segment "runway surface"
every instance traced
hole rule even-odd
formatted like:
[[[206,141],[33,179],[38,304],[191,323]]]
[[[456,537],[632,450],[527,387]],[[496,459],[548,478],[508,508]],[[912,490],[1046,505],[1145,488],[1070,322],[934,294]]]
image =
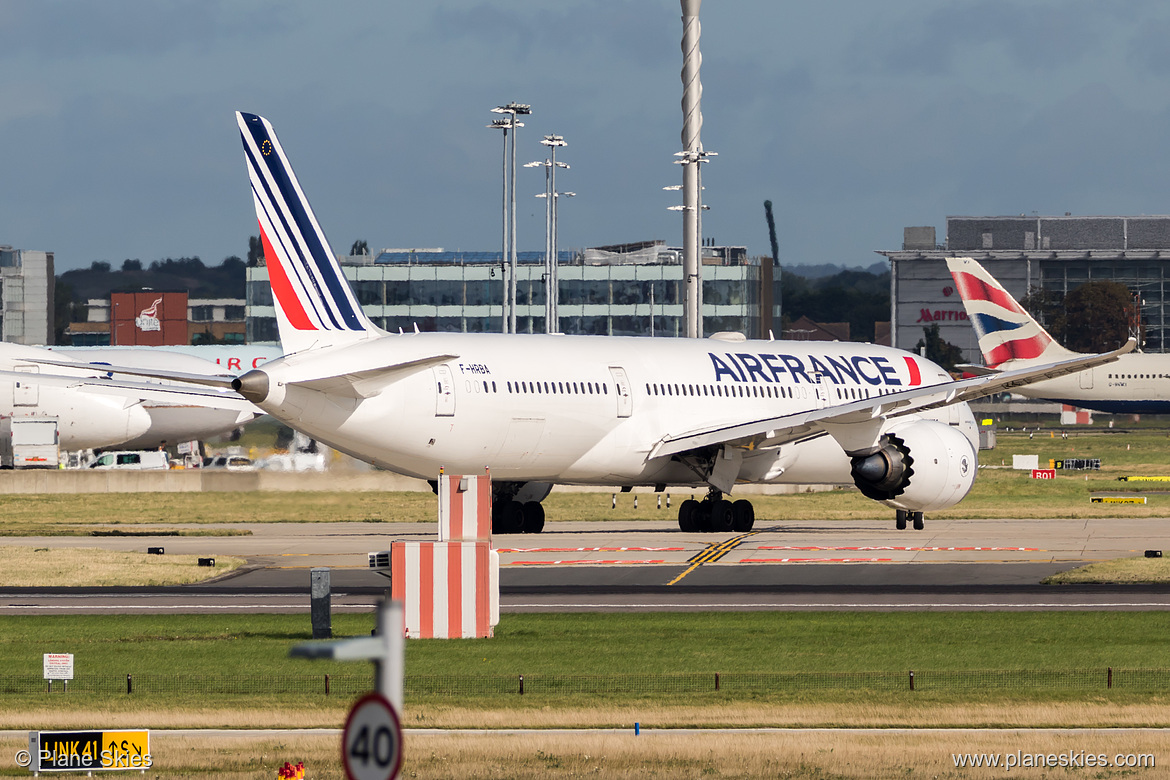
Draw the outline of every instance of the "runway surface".
[[[1091,562],[1140,555],[1147,549],[1170,548],[1170,524],[1165,519],[1020,521],[1006,520],[929,520],[925,531],[894,531],[892,523],[807,521],[759,524],[750,534],[683,534],[672,521],[550,523],[543,534],[494,537],[501,556],[501,610],[508,611],[744,610],[837,610],[1170,609],[1170,586],[1041,586],[1042,577]],[[164,546],[167,553],[246,557],[250,565],[241,572],[205,584],[170,588],[81,589],[0,589],[0,614],[156,613],[177,612],[307,612],[310,568],[330,567],[334,611],[370,611],[390,582],[367,568],[367,553],[388,549],[391,540],[434,540],[434,524],[283,523],[231,525],[252,535],[221,537],[28,537],[3,542],[34,547],[84,547],[144,551],[149,546]]]

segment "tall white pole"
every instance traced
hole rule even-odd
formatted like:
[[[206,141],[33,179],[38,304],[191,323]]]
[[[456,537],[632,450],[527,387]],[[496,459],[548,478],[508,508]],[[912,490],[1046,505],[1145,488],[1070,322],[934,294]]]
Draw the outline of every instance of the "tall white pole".
[[[701,273],[701,236],[699,226],[699,168],[702,150],[701,135],[702,118],[700,105],[702,89],[700,78],[701,56],[699,45],[701,31],[699,19],[701,0],[681,0],[683,35],[682,43],[683,59],[682,79],[683,87],[682,109],[684,121],[682,133],[683,154],[683,265],[685,284],[685,300],[684,315],[687,338],[702,338],[701,302],[702,286]]]
[[[503,132],[502,177],[502,232],[501,275],[511,278],[507,270],[507,256],[509,245],[508,200],[508,171],[507,167],[508,153],[508,128],[504,127]],[[503,278],[502,283],[502,333],[508,333],[514,331],[514,327],[510,328],[509,309],[515,305],[515,294],[510,295],[508,278]]]
[[[555,308],[555,270],[552,264],[552,212],[553,206],[552,165],[546,160],[544,164],[546,175],[546,188],[545,192],[546,210],[545,275],[545,333],[556,333],[554,316]]]
[[[551,326],[548,332],[553,333],[560,333],[558,308],[559,298],[557,231],[557,204],[559,196],[556,187],[556,144],[551,144],[550,149],[549,182],[549,197],[550,205],[549,214],[550,236],[549,242],[550,260],[550,308]]]
[[[515,192],[516,160],[516,140],[518,123],[514,112],[512,118],[511,148],[510,159],[510,199],[509,203],[510,215],[509,250],[509,293],[510,301],[509,324],[509,333],[517,333],[517,268]]]

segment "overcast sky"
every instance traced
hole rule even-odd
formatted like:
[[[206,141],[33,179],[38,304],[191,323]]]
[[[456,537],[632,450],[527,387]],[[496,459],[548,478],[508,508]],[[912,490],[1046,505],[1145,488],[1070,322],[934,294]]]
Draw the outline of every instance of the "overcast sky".
[[[661,188],[682,181],[672,154],[681,148],[681,20],[678,0],[444,0],[398,4],[380,0],[174,0],[0,0],[0,244],[55,252],[58,272],[92,263],[199,255],[208,265],[245,252],[256,227],[234,110],[257,112],[272,121],[326,233],[339,253],[361,238],[371,246],[495,250],[500,244],[502,133],[487,129],[492,107],[515,99],[534,108],[519,136],[519,162],[543,159],[542,134],[565,136],[559,187],[578,193],[559,210],[562,249],[653,239],[681,242],[681,216],[666,209],[682,197]],[[865,266],[881,259],[872,250],[900,248],[904,225],[936,225],[941,243],[946,215],[1169,214],[1170,4],[1146,0],[1107,4],[1093,0],[826,0],[817,3],[707,0],[702,9],[703,142],[719,156],[704,168],[705,236],[769,254],[763,201],[774,201],[782,264],[833,263]],[[519,169],[519,240],[521,250],[543,249],[543,172]]]

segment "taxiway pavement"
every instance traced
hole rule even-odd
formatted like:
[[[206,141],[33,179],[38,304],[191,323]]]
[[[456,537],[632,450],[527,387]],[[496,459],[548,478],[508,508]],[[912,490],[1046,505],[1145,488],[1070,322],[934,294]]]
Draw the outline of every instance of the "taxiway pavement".
[[[1144,550],[1170,548],[1170,523],[1165,519],[1000,520],[928,520],[925,531],[896,531],[889,522],[762,522],[749,534],[681,533],[673,521],[595,522],[553,522],[539,535],[496,536],[494,542],[501,555],[501,607],[502,611],[934,609],[1170,609],[1170,586],[1041,586],[1039,581],[1050,574],[1095,561],[1143,555]],[[247,569],[208,583],[174,588],[0,589],[0,614],[61,614],[91,612],[189,612],[308,611],[309,569],[330,567],[334,611],[370,610],[389,585],[387,579],[367,569],[367,553],[387,549],[392,540],[434,540],[435,524],[339,523],[272,523],[223,526],[249,532],[247,536],[17,537],[3,543],[39,547],[88,547],[140,551],[160,545],[170,554],[246,557]]]

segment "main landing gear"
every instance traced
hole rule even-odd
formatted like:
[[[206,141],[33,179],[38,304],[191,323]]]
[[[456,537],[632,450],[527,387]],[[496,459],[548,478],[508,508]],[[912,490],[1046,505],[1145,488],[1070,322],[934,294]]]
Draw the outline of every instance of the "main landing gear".
[[[924,530],[924,512],[918,511],[896,510],[896,530],[906,530],[908,521],[912,524],[914,530]]]
[[[507,497],[500,497],[492,503],[492,534],[539,533],[543,530],[545,522],[545,512],[542,504],[537,501],[520,502]]]
[[[714,488],[710,488],[708,495],[700,501],[689,499],[683,501],[678,510],[678,520],[680,529],[685,532],[749,532],[754,524],[754,508],[750,501],[744,500],[730,501],[723,498],[722,492]]]

